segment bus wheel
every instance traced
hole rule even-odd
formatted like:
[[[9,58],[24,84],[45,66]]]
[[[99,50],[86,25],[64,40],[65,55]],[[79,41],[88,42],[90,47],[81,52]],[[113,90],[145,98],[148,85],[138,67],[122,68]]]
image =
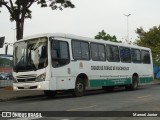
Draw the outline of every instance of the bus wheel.
[[[132,79],[132,84],[128,85],[125,86],[126,90],[134,90],[138,89],[138,77],[137,76],[133,76]]]
[[[79,78],[78,78],[75,85],[75,88],[72,93],[74,96],[79,97],[83,96],[85,92],[85,85],[83,81],[83,79]]]
[[[106,91],[112,92],[114,90],[114,86],[103,86],[102,89]]]
[[[131,89],[134,90],[138,89],[138,77],[137,76],[133,76],[132,80]]]
[[[57,92],[56,91],[48,90],[44,90],[44,94],[48,97],[51,98],[55,97],[55,96]]]

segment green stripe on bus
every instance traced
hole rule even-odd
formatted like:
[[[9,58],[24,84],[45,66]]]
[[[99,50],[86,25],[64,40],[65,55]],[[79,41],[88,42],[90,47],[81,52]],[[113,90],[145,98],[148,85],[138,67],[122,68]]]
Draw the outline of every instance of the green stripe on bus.
[[[118,79],[91,79],[90,82],[90,87],[96,87],[105,86],[109,86],[120,85],[131,84],[131,78],[122,78]]]
[[[139,83],[148,83],[154,80],[154,78],[152,77],[140,77]]]
[[[119,79],[91,79],[90,82],[90,87],[94,87],[107,86],[122,85],[131,84],[131,78],[121,78]],[[140,85],[142,83],[148,83],[153,81],[155,79],[152,77],[140,77],[139,81]]]

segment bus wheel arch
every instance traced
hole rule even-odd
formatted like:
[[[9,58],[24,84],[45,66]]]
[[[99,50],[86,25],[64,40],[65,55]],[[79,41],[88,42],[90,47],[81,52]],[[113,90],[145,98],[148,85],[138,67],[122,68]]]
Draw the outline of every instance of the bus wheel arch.
[[[132,83],[129,85],[127,85],[125,86],[126,90],[134,90],[138,89],[139,79],[139,75],[136,73],[135,72],[132,76]]]
[[[85,73],[81,73],[77,76],[76,80],[80,78],[83,79],[85,86],[86,88],[88,85],[88,77]]]
[[[72,94],[77,97],[80,97],[84,95],[85,93],[86,86],[88,86],[88,78],[86,74],[82,73],[78,75],[75,82],[75,89],[73,89]]]

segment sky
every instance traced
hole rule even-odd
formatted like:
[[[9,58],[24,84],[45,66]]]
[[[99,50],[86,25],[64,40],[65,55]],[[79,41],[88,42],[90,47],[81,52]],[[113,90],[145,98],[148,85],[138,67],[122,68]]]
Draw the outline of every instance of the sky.
[[[160,9],[159,4],[160,6],[160,0],[71,0],[76,7],[74,9],[68,8],[62,11],[58,10],[51,10],[51,8],[41,8],[39,5],[35,4],[31,7],[32,15],[32,19],[26,19],[24,26],[24,37],[36,34],[45,33],[65,33],[74,34],[80,36],[92,38],[99,32],[103,30],[108,34],[116,36],[118,40],[125,41],[127,34],[127,17],[123,14],[132,14],[128,18],[129,40],[133,42],[137,39],[137,35],[134,31],[141,26],[145,31],[147,31],[154,26],[160,26],[160,15],[159,13]],[[2,6],[0,16],[0,37],[5,36],[5,42],[12,43],[15,41],[15,29],[16,27],[15,22],[10,22],[10,16],[6,8]],[[12,54],[14,48],[10,47],[8,53]],[[0,54],[4,54],[4,48],[0,48]]]

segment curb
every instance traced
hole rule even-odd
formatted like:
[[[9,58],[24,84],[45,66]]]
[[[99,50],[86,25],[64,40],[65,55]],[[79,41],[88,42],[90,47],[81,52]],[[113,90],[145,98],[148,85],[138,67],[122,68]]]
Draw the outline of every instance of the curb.
[[[6,90],[5,88],[0,88],[0,102],[5,101],[7,101],[12,99],[23,98],[29,98],[33,97],[31,98],[38,96],[44,96],[44,95],[43,91],[39,90],[34,90],[30,91],[32,90],[17,91]]]

